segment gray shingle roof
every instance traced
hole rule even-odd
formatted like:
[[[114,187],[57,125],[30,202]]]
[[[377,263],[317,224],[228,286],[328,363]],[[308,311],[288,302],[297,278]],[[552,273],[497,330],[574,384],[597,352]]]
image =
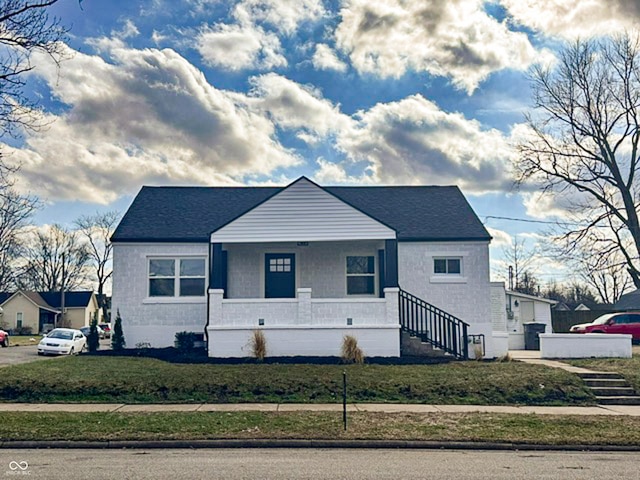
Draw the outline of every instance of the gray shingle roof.
[[[65,308],[87,307],[93,293],[92,291],[65,291]],[[61,308],[61,292],[39,292],[40,296],[51,306],[55,308]]]
[[[143,187],[124,216],[112,237],[112,242],[209,242],[209,234],[254,207],[282,189],[278,187]],[[433,241],[476,240],[489,241],[490,236],[458,188],[454,186],[401,186],[397,187],[323,187],[328,191],[349,204],[396,230],[399,240],[429,240]]]
[[[614,304],[615,309],[621,311],[640,310],[640,290],[635,290],[621,296],[619,300]]]

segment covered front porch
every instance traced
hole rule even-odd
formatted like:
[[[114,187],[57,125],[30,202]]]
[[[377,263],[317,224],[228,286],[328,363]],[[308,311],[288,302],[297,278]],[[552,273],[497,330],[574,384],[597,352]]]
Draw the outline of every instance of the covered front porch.
[[[312,242],[274,242],[243,244],[212,244],[209,298],[209,355],[216,357],[244,357],[250,355],[249,343],[253,330],[261,329],[267,338],[268,354],[272,356],[339,356],[344,335],[354,335],[367,356],[399,356],[399,323],[397,273],[397,245],[395,240],[377,241],[362,240],[358,241]]]
[[[209,353],[211,357],[245,357],[251,355],[250,340],[254,330],[260,329],[266,337],[268,356],[339,356],[344,335],[354,335],[366,356],[400,356],[399,332],[397,239],[395,231],[338,199],[304,177],[211,235],[207,333]]]

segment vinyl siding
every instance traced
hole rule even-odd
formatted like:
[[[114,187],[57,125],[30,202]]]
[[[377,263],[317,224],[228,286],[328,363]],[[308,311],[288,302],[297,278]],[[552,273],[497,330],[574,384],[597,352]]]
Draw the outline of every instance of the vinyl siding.
[[[302,178],[262,204],[213,233],[211,237],[212,242],[229,243],[307,241],[386,239],[396,238],[395,231],[345,203],[306,179]]]

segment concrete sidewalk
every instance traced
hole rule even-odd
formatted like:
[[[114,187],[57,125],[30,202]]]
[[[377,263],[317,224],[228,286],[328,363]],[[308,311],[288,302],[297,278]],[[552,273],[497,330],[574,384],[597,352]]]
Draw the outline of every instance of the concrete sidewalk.
[[[130,413],[179,412],[235,412],[252,411],[269,412],[330,411],[337,412],[342,411],[342,404],[265,404],[241,403],[231,404],[61,404],[0,403],[0,413],[5,412],[107,412]],[[414,413],[496,413],[519,414],[560,415],[613,415],[640,416],[640,406],[605,405],[591,406],[503,406],[481,405],[445,405],[349,403],[346,408],[350,412]]]

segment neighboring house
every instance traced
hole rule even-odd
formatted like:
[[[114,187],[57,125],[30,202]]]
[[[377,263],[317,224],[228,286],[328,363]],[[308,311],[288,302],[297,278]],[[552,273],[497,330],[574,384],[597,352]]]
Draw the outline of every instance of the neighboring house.
[[[400,329],[463,356],[468,349],[465,333],[485,336],[486,356],[493,356],[488,246],[491,238],[457,187],[322,187],[303,177],[286,187],[142,187],[112,237],[114,248],[113,309],[121,314],[127,346],[145,343],[157,348],[172,345],[177,331],[206,332],[210,357],[249,357],[252,331],[263,330],[269,356],[315,355],[339,355],[344,335],[354,335],[367,356],[400,356]]]
[[[61,319],[62,296],[60,292],[36,292],[20,290],[12,293],[0,292],[0,306],[3,310],[2,319],[7,329],[14,330],[23,327],[30,327],[33,333],[47,331],[53,328]],[[98,308],[95,294],[90,291],[74,291],[65,293],[65,317],[71,328],[78,328],[89,325],[91,317]]]
[[[619,300],[614,304],[614,309],[617,311],[640,311],[640,290],[635,290],[621,296]]]
[[[504,282],[491,282],[492,294],[492,319],[494,332],[508,332],[508,350],[521,350],[525,348],[524,331],[524,324],[531,322],[546,324],[545,333],[553,333],[551,317],[551,308],[557,301],[517,292],[505,289]]]

